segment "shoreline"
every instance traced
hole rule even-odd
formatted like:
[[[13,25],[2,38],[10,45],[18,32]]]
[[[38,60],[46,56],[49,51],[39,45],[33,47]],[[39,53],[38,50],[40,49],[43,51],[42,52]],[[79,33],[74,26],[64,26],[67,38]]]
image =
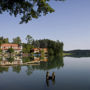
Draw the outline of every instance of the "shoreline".
[[[24,65],[40,65],[40,61],[29,61],[31,62],[21,63],[17,64],[8,62],[9,63],[6,63],[0,64],[0,68],[2,66],[11,66]]]

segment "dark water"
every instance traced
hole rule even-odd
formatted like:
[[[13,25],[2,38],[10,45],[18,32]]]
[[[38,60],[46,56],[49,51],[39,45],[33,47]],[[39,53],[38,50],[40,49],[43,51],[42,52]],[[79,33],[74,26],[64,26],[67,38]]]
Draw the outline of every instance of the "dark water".
[[[57,58],[53,58],[52,56],[49,61],[45,63],[41,63],[40,65],[34,66],[29,66],[31,65],[25,66],[21,66],[5,67],[0,67],[0,90],[90,90],[90,59],[89,57],[81,58],[65,57],[63,59]],[[56,76],[55,81],[51,81],[51,80],[46,82],[46,72],[49,71],[51,76],[52,72],[56,72],[55,73]]]

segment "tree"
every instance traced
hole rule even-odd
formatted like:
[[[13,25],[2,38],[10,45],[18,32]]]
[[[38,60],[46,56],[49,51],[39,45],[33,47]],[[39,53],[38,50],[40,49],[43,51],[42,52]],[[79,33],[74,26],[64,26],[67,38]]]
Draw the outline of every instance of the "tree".
[[[41,57],[43,57],[45,56],[44,50],[42,50],[40,51]]]
[[[33,40],[32,36],[28,35],[26,36],[27,44],[32,44]]]
[[[15,37],[17,38],[13,38],[13,43],[20,44],[21,44],[21,40],[20,37]]]
[[[39,44],[39,48],[48,48],[48,54],[51,55],[55,55],[56,56],[61,55],[62,57],[63,53],[63,42],[50,40],[48,39],[41,39],[43,40],[38,40]],[[33,45],[34,45],[35,48],[36,46],[36,44],[34,44],[38,41],[34,41]]]
[[[0,49],[0,54],[2,51],[2,49]]]
[[[10,57],[11,59],[12,54],[14,51],[14,49],[12,47],[10,48],[6,51],[10,53]],[[14,60],[10,59],[11,61],[12,62]]]
[[[0,46],[3,42],[3,37],[0,37]]]
[[[54,55],[54,52],[52,48],[49,48],[48,51],[48,55]]]
[[[32,45],[23,43],[22,46],[23,44],[23,51],[22,49],[23,53],[30,53],[30,50],[34,47]]]
[[[8,51],[9,53],[13,53],[14,51],[14,49],[13,48],[9,48]]]
[[[33,19],[31,18],[35,18],[36,19],[42,15],[42,14],[45,15],[49,13],[51,13],[55,11],[49,4],[49,1],[53,1],[51,0],[0,0],[0,14],[1,14],[6,11],[11,15],[14,15],[16,18],[17,15],[21,15],[21,22],[19,23],[24,23],[22,22],[29,23],[27,22]],[[65,1],[63,0],[54,0],[57,1]]]
[[[3,43],[9,43],[9,42],[8,38],[4,38],[3,41]]]
[[[32,45],[34,45],[35,48],[39,48],[40,46],[40,44],[38,40],[33,40]]]
[[[8,38],[0,37],[0,45],[4,43],[9,43],[9,42]]]

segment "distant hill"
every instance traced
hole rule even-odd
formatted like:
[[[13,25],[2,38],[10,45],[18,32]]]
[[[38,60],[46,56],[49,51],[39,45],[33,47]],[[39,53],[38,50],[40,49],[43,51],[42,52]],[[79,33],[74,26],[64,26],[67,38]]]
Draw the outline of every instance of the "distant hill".
[[[90,50],[72,50],[68,51],[64,51],[65,54],[66,52],[66,56],[79,57],[90,57]]]

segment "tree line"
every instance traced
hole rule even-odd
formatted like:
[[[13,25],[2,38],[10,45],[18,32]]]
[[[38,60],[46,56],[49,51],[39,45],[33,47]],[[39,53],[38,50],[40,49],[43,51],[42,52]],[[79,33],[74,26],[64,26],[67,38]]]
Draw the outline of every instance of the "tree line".
[[[62,55],[63,53],[63,42],[58,41],[60,40],[55,41],[47,39],[38,40],[32,39],[34,38],[30,35],[27,35],[25,39],[26,39],[27,42],[25,43],[22,42],[20,37],[19,36],[15,38],[14,37],[12,42],[9,42],[9,39],[8,38],[0,37],[0,44],[6,43],[13,43],[18,44],[23,46],[23,48],[22,52],[25,53],[30,53],[31,51],[30,50],[34,48],[47,48],[48,50],[48,54],[51,55]]]
[[[32,41],[33,46],[37,48],[37,47],[40,48],[48,48],[48,54],[51,55],[62,55],[63,53],[63,42],[58,41],[60,40],[55,41],[47,39],[44,39],[40,40],[33,40],[33,43]]]

